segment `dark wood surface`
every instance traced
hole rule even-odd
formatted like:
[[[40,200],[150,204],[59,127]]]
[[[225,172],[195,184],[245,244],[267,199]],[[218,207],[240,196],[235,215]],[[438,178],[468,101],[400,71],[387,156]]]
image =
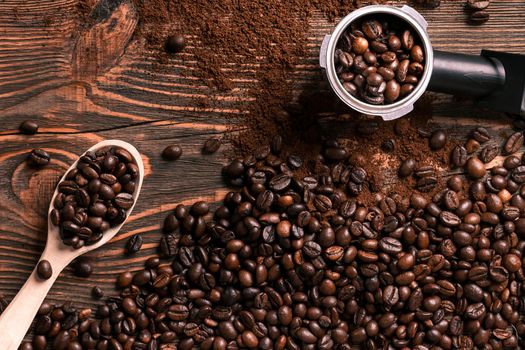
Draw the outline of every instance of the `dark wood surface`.
[[[190,53],[185,52],[171,58],[162,72],[157,69],[158,60],[154,52],[146,49],[144,43],[132,36],[138,19],[134,8],[126,1],[91,26],[86,26],[75,13],[76,0],[0,0],[0,291],[9,301],[22,285],[42,252],[46,235],[46,216],[49,200],[59,177],[83,150],[103,139],[118,138],[133,143],[143,155],[147,173],[141,195],[134,212],[118,236],[102,248],[88,255],[93,261],[95,271],[90,278],[77,278],[66,268],[47,297],[52,302],[71,300],[80,305],[92,307],[98,303],[90,297],[91,286],[100,285],[108,295],[114,293],[115,275],[127,269],[139,269],[145,259],[155,254],[164,215],[179,203],[191,203],[199,199],[219,200],[227,190],[221,180],[221,166],[227,161],[222,154],[202,155],[199,148],[209,135],[230,132],[228,114],[242,113],[232,101],[236,98],[247,99],[241,90],[254,81],[237,80],[231,93],[218,93],[184,72],[195,68],[195,61]],[[429,33],[437,49],[477,54],[482,48],[508,51],[525,54],[525,0],[497,0],[490,5],[491,21],[480,27],[467,25],[463,0],[443,0],[439,10],[422,10],[429,23]],[[469,103],[452,103],[450,97],[436,99],[432,123],[451,129],[454,134],[464,136],[473,125],[485,125],[499,138],[510,128],[510,121],[502,115],[473,108]],[[327,89],[317,65],[319,45],[322,39],[334,26],[320,14],[312,18],[308,38],[309,54],[293,73],[305,90]],[[27,153],[36,147],[46,149],[53,157],[51,165],[39,170],[28,168],[24,161]],[[124,256],[123,250],[127,237],[140,232],[145,240],[142,250],[134,256]],[[166,145],[179,143],[185,152],[178,162],[163,162],[159,153]],[[39,134],[32,136],[19,135],[17,128],[22,120],[35,119],[41,126]],[[198,102],[209,94],[213,96],[213,108],[205,108]],[[322,125],[330,130],[332,124],[328,121]],[[187,38],[191,47],[197,38]]]

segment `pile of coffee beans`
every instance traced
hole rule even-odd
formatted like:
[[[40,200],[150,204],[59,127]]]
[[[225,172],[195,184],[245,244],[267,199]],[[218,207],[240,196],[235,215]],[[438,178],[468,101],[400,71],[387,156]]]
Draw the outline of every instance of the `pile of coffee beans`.
[[[388,18],[366,18],[351,24],[351,27],[342,34],[338,42],[334,60],[337,74],[344,89],[351,95],[367,103],[375,105],[391,104],[409,95],[415,88],[420,80],[425,68],[425,53],[420,43],[419,37],[405,24],[399,20]]]
[[[95,152],[89,151],[80,157],[76,167],[66,174],[65,179],[58,184],[58,193],[52,204],[53,208],[50,214],[50,219],[53,224],[60,227],[60,236],[64,244],[77,248],[98,242],[102,237],[104,232],[112,226],[120,224],[126,219],[128,210],[134,205],[133,195],[136,187],[136,181],[139,176],[139,169],[132,156],[128,151],[122,148],[113,147],[100,149]]]
[[[78,340],[76,334],[83,329],[89,328],[91,322],[90,317],[93,311],[89,308],[77,310],[70,301],[60,306],[53,306],[45,301],[38,310],[35,322],[34,335],[32,342],[25,342],[20,346],[19,350],[44,350],[48,348],[55,350],[81,350],[89,348],[81,346],[80,338]],[[123,348],[113,348],[117,350]]]
[[[234,349],[352,349],[356,344],[366,349],[516,349],[524,347],[525,275],[523,268],[525,243],[525,158],[513,154],[523,143],[523,135],[518,133],[511,136],[501,150],[508,155],[502,165],[487,170],[482,160],[469,167],[477,155],[466,150],[452,151],[455,165],[467,171],[466,176],[453,175],[443,189],[429,199],[419,192],[378,195],[375,205],[365,206],[354,200],[357,187],[369,186],[366,172],[352,164],[351,152],[336,141],[328,141],[318,158],[315,173],[305,174],[301,159],[281,152],[282,139],[276,137],[269,147],[261,147],[252,155],[232,161],[224,170],[225,178],[238,189],[227,194],[222,204],[210,216],[210,206],[201,200],[190,207],[180,205],[165,218],[160,248],[161,258],[149,257],[143,270],[122,273],[116,281],[122,292],[119,297],[111,297],[100,307],[95,318],[76,317],[65,310],[39,313],[33,342],[23,349],[44,350],[46,341],[56,349]],[[471,135],[474,142],[487,144],[492,140],[484,128],[478,128]]]
[[[490,16],[487,10],[490,4],[490,0],[467,0],[466,4],[466,8],[468,12],[470,21],[475,24],[480,24],[484,23],[488,21]]]

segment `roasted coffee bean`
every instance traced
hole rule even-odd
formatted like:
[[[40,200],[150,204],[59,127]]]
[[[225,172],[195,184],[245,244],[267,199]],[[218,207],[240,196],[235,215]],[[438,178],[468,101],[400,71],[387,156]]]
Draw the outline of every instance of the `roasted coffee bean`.
[[[487,129],[483,127],[477,127],[471,134],[472,138],[474,139],[481,144],[482,144],[490,140],[492,138],[491,137]]]
[[[126,193],[119,193],[119,194],[115,196],[114,201],[115,205],[121,208],[126,210],[131,208],[134,204],[134,200],[132,194]]]
[[[182,154],[182,149],[180,146],[176,145],[170,145],[165,148],[162,152],[162,157],[166,160],[170,161],[174,161],[180,158]]]
[[[478,10],[483,10],[487,8],[490,4],[490,0],[467,0],[467,5],[469,9],[477,11]]]
[[[181,52],[184,48],[186,44],[185,45],[185,40],[183,36],[179,34],[175,35],[171,35],[167,37],[165,44],[165,49],[168,53],[172,53],[172,54]]]
[[[73,269],[76,276],[85,278],[90,276],[93,272],[93,268],[91,264],[87,260],[80,258],[73,263]]]
[[[49,154],[45,151],[41,149],[36,149],[32,150],[27,159],[30,165],[38,167],[44,166],[48,164],[49,164],[51,158]]]
[[[458,145],[453,148],[451,155],[451,160],[454,166],[459,167],[463,167],[466,163],[468,158],[467,155],[467,150],[462,146]]]
[[[488,12],[485,10],[480,10],[471,13],[469,19],[472,23],[477,24],[482,24],[488,21],[490,16]]]
[[[476,157],[472,157],[470,158],[469,158],[466,164],[468,174],[472,177],[475,178],[482,178],[486,173],[485,164]]]
[[[403,247],[401,243],[401,242],[394,238],[390,237],[384,237],[379,241],[379,245],[378,245],[380,249],[389,254],[396,254],[401,252]]]
[[[27,135],[33,135],[37,133],[39,128],[39,126],[37,122],[30,120],[26,120],[21,123],[19,127],[20,132]]]
[[[141,234],[137,234],[130,237],[126,244],[126,252],[129,254],[134,254],[138,252],[141,248],[143,241]]]
[[[494,159],[499,155],[499,147],[497,144],[489,143],[482,150],[480,154],[480,158],[482,162],[487,163],[491,162]]]
[[[52,275],[52,267],[48,260],[42,260],[38,263],[37,267],[37,271],[38,277],[45,280],[49,279]]]
[[[398,171],[398,175],[401,177],[406,177],[410,176],[413,172],[416,166],[416,162],[414,159],[410,158],[402,162],[400,166]]]
[[[433,176],[426,176],[421,178],[417,181],[416,186],[417,190],[421,192],[429,192],[433,190],[436,187],[437,183],[437,178]]]
[[[429,141],[430,148],[435,151],[441,149],[445,146],[447,139],[445,132],[442,130],[435,130],[431,135]],[[416,45],[413,49],[417,47]]]
[[[97,299],[99,299],[103,297],[104,295],[104,291],[98,286],[94,286],[92,289],[92,296]]]
[[[506,141],[504,145],[504,153],[508,155],[517,152],[523,145],[524,141],[524,137],[522,132],[516,132],[510,136]]]
[[[205,142],[202,149],[202,152],[206,154],[212,154],[218,151],[220,147],[222,142],[220,138],[214,137],[209,137]]]

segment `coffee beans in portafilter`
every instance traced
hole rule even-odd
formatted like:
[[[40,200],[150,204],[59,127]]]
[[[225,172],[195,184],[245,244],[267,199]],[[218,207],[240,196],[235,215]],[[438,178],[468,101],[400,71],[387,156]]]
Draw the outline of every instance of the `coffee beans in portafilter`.
[[[50,214],[50,219],[53,224],[60,227],[60,236],[64,244],[77,248],[98,242],[108,228],[122,223],[127,218],[127,211],[134,205],[134,194],[139,173],[139,169],[130,153],[125,149],[113,147],[87,152],[81,156],[76,167],[68,172],[65,179],[58,184],[58,193],[52,204],[53,208]]]
[[[343,33],[337,45],[334,58],[337,74],[344,89],[353,96],[367,103],[375,105],[391,104],[409,95],[415,88],[421,79],[425,66],[425,53],[418,36],[409,26],[400,20],[392,17],[367,17],[355,23]]]
[[[481,177],[454,175],[438,195],[428,198],[417,192],[377,196],[377,203],[365,207],[354,199],[360,187],[369,186],[366,172],[351,163],[352,153],[335,141],[328,141],[320,155],[316,173],[305,174],[290,166],[287,155],[281,153],[280,147],[263,147],[243,159],[235,159],[224,169],[225,177],[238,189],[227,194],[222,204],[209,216],[210,206],[202,201],[188,207],[180,204],[165,218],[159,251],[166,260],[151,256],[142,270],[121,272],[117,280],[120,296],[107,299],[93,320],[79,320],[71,329],[63,330],[67,313],[53,312],[38,317],[36,335],[56,345],[78,343],[85,349],[349,349],[356,344],[365,349],[518,349],[524,346],[525,327],[523,316],[525,308],[523,263],[525,244],[525,159],[512,155]],[[432,168],[415,164],[407,172],[418,178],[434,177]]]

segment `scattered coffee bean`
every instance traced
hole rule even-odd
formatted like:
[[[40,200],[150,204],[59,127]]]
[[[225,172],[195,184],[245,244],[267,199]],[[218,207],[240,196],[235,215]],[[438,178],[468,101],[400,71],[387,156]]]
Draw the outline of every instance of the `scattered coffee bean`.
[[[85,278],[89,277],[92,273],[93,272],[93,268],[91,263],[85,259],[82,258],[78,258],[74,261],[73,266],[73,271],[76,276]]]
[[[46,260],[42,260],[38,263],[37,267],[37,271],[38,277],[45,280],[49,279],[52,275],[52,268],[50,263]]]
[[[165,44],[165,48],[167,52],[172,53],[177,53],[181,52],[184,48],[186,44],[185,45],[185,40],[183,36],[181,35],[170,35],[166,40]]]
[[[39,125],[34,121],[30,120],[26,120],[21,123],[19,127],[20,132],[27,135],[33,135],[37,133],[38,131]]]
[[[180,158],[182,154],[182,149],[180,146],[176,145],[172,145],[167,147],[162,151],[162,157],[166,160],[172,161],[176,160]]]
[[[104,291],[98,286],[94,286],[92,290],[92,296],[97,299],[101,299],[104,295]]]
[[[126,253],[129,254],[133,254],[137,253],[140,249],[142,245],[143,241],[142,237],[140,234],[136,234],[129,238],[126,245]]]
[[[482,24],[488,21],[490,17],[490,14],[485,10],[479,10],[481,11],[476,11],[471,13],[469,18],[472,23],[475,24]]]
[[[467,151],[465,147],[458,145],[453,148],[451,155],[451,160],[452,164],[456,167],[463,167],[466,163],[468,159]]]
[[[516,132],[510,136],[507,140],[504,145],[504,150],[505,154],[509,155],[514,153],[518,151],[523,145],[524,141],[524,137],[522,132]]]
[[[495,159],[499,154],[500,150],[498,145],[493,143],[489,143],[481,150],[479,159],[485,163],[488,163]]]
[[[416,162],[414,159],[410,158],[402,162],[400,166],[398,171],[398,175],[401,177],[406,177],[410,176],[413,172],[416,166]]]
[[[445,146],[447,140],[447,136],[443,130],[436,130],[430,135],[429,144],[431,149],[435,151],[441,149]]]
[[[221,139],[217,137],[209,137],[205,142],[203,146],[202,152],[206,154],[212,154],[218,151],[221,145]]]
[[[487,8],[490,4],[490,0],[467,0],[467,6],[469,9],[478,11],[479,10],[483,10]]]
[[[41,149],[36,149],[32,150],[27,159],[29,164],[36,167],[40,167],[49,164],[49,163],[51,159],[50,154],[45,151]]]
[[[469,158],[466,164],[467,171],[470,176],[474,178],[482,178],[486,173],[485,165],[484,164],[481,160],[476,157],[473,157]]]

